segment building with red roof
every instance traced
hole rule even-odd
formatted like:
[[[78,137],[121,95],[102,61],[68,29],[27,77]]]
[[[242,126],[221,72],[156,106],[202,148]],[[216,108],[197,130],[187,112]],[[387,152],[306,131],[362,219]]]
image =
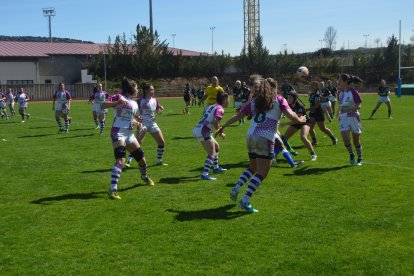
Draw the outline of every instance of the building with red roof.
[[[82,81],[81,71],[86,69],[92,57],[101,54],[106,44],[78,43],[31,42],[9,41],[0,41],[0,84],[10,84],[14,85],[31,84],[57,83],[61,82],[70,83],[77,83]],[[181,53],[184,56],[198,56],[206,53],[198,52],[174,48],[168,49],[175,54]]]

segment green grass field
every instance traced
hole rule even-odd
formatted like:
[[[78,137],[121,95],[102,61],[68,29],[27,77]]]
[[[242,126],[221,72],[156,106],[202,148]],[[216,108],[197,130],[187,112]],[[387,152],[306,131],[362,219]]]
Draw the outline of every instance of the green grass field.
[[[414,126],[411,120],[414,97],[392,98],[394,120],[387,120],[385,104],[378,110],[375,120],[367,120],[378,96],[364,95],[362,108],[364,165],[360,167],[348,165],[348,155],[341,141],[335,146],[318,130],[319,145],[316,149],[319,159],[315,162],[309,162],[310,156],[296,135],[290,140],[300,154],[295,159],[305,159],[305,165],[293,170],[281,158],[252,199],[252,204],[261,211],[256,214],[245,214],[227,196],[247,164],[245,141],[247,125],[226,128],[227,140],[221,140],[220,162],[229,172],[217,176],[218,180],[213,182],[199,180],[206,155],[200,144],[192,138],[192,129],[200,118],[202,108],[193,108],[189,116],[182,115],[183,100],[179,99],[161,99],[165,112],[157,117],[166,140],[165,167],[156,166],[156,144],[149,135],[142,145],[149,165],[148,174],[156,183],[155,187],[144,186],[135,167],[124,171],[119,182],[121,201],[109,200],[107,195],[114,158],[109,135],[111,115],[104,136],[99,136],[92,120],[91,106],[83,102],[73,102],[71,114],[73,120],[70,134],[59,134],[50,103],[30,103],[28,111],[33,115],[23,124],[15,117],[8,121],[0,120],[1,183],[0,188],[0,275],[36,274],[41,275],[77,274],[82,275],[129,274],[198,275],[257,275],[294,274],[405,275],[414,273],[414,155],[413,140]],[[339,137],[338,123],[335,121],[328,126]],[[225,120],[234,114],[233,108],[227,108]]]

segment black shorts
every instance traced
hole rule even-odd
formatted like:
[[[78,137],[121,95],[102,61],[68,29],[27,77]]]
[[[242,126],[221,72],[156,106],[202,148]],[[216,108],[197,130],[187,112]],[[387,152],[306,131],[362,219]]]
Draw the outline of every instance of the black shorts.
[[[314,118],[316,122],[323,122],[325,121],[324,114],[323,112],[318,112],[316,113],[309,113],[309,117]]]
[[[184,96],[184,100],[185,102],[189,102],[191,98],[189,97],[191,96]]]

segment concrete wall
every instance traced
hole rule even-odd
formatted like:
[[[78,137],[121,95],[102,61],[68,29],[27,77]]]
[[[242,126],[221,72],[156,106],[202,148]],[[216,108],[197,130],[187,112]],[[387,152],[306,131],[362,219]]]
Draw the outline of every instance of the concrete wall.
[[[81,82],[81,70],[86,66],[87,60],[87,56],[51,56],[47,58],[39,58],[39,73],[40,83],[45,83],[46,80],[49,80],[53,83],[58,83],[62,82],[69,83],[74,83]]]
[[[31,61],[0,61],[0,80],[1,84],[7,84],[7,80],[32,80],[34,84],[38,82],[38,69],[37,65],[36,60]]]

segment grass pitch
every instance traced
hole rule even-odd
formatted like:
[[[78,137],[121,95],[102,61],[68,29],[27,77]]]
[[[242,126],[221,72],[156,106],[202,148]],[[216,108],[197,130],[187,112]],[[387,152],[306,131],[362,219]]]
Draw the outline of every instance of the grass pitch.
[[[414,97],[391,98],[394,119],[388,121],[385,104],[378,110],[374,120],[367,120],[378,96],[364,95],[362,108],[363,128],[362,138],[364,165],[360,167],[348,165],[348,155],[342,143],[337,121],[327,125],[341,141],[336,146],[317,129],[319,144],[317,148],[318,160],[314,163],[296,135],[290,140],[299,153],[295,160],[304,159],[306,164],[297,169],[292,169],[281,158],[252,199],[252,205],[261,212],[254,214],[245,214],[227,197],[230,190],[247,164],[245,141],[247,125],[227,127],[225,140],[220,140],[220,164],[229,171],[217,177],[217,181],[201,181],[200,176],[206,155],[199,143],[192,138],[192,129],[201,117],[202,108],[192,108],[189,116],[181,115],[184,102],[180,99],[160,99],[166,111],[156,118],[166,138],[165,167],[156,166],[156,144],[150,136],[146,137],[143,147],[149,165],[148,174],[156,183],[155,187],[144,186],[135,167],[124,171],[119,182],[120,202],[108,199],[106,193],[109,187],[110,173],[114,160],[109,134],[112,111],[108,119],[104,136],[99,136],[92,120],[91,106],[83,102],[73,102],[71,114],[73,118],[70,134],[59,134],[50,103],[30,103],[28,110],[32,118],[21,124],[19,117],[0,121],[1,212],[0,221],[0,275],[39,274],[45,275],[72,274],[190,274],[197,275],[352,274],[401,275],[414,274],[414,155],[413,140],[414,126],[411,120]],[[234,114],[234,108],[227,108],[224,121]]]

